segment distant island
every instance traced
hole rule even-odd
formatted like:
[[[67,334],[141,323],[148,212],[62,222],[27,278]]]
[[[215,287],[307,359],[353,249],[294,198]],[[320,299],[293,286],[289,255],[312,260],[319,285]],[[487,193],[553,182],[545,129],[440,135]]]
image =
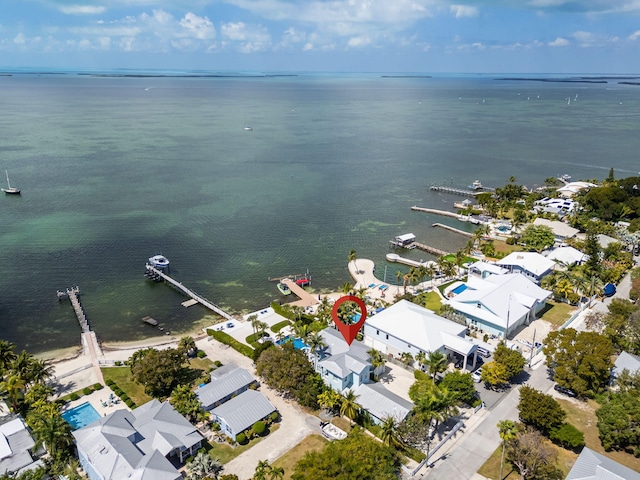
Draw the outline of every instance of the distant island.
[[[432,78],[432,76],[428,75],[382,75],[381,78]]]

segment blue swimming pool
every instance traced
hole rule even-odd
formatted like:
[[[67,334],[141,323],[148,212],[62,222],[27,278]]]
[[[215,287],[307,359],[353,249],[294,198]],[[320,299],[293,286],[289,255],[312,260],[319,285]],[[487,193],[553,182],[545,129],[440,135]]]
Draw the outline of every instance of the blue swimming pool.
[[[467,288],[466,284],[462,284],[450,291],[454,294],[457,295],[461,293],[467,289]]]
[[[73,430],[79,429],[101,418],[100,414],[95,409],[89,402],[85,402],[62,413],[62,417],[70,424]]]
[[[288,342],[292,342],[294,346],[295,349],[300,350],[301,350],[308,347],[302,340],[298,338],[294,338],[293,340],[291,336],[287,336],[282,339],[283,340],[278,340],[275,344],[281,345]]]

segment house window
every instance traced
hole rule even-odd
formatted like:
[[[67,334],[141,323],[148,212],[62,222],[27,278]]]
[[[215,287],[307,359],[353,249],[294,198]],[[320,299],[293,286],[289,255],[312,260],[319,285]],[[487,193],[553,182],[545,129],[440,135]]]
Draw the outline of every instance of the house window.
[[[482,306],[482,304],[481,303],[477,303],[477,308],[481,308]]]
[[[379,335],[379,330],[376,330],[376,335]]]
[[[407,344],[407,348],[410,349],[413,347],[409,344]]]
[[[387,333],[386,335],[386,339],[388,340],[389,339],[389,335]]]

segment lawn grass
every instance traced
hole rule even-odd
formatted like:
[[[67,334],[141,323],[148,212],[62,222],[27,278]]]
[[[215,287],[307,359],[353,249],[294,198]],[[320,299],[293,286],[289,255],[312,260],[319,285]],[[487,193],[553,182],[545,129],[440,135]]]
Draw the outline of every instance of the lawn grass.
[[[429,291],[431,292],[420,293],[416,299],[419,303],[419,304],[432,311],[438,313],[442,306],[441,298],[435,291]]]
[[[576,307],[560,301],[560,303],[549,300],[545,303],[545,307],[540,311],[541,315],[539,318],[550,323],[552,326],[552,330],[556,330],[565,323],[576,309]]]
[[[101,368],[101,371],[105,380],[111,379],[123,392],[127,394],[134,403],[139,406],[148,402],[153,399],[144,392],[144,387],[133,380],[130,368],[127,366],[123,367],[115,367]]]
[[[213,361],[206,357],[200,358],[197,357],[189,359],[189,366],[194,369],[204,371],[202,372],[207,374],[213,365]]]
[[[307,452],[320,451],[325,447],[328,441],[321,436],[316,434],[311,434],[306,437],[297,445],[273,462],[273,467],[281,467],[285,470],[284,480],[290,479],[293,473],[295,465],[298,461],[302,459]]]
[[[492,454],[489,458],[480,468],[477,473],[491,480],[497,480],[499,476],[502,451],[502,446],[499,446]],[[517,470],[513,468],[511,464],[505,460],[505,463],[503,469],[503,480],[507,479],[516,480],[520,478]]]
[[[522,251],[522,246],[518,245],[508,245],[505,241],[499,240],[494,240],[493,243],[497,254],[498,253],[504,253],[504,257],[505,256],[513,252]]]
[[[226,443],[220,444],[216,442],[209,442],[207,449],[211,458],[217,459],[224,465],[255,445],[268,436],[264,436],[252,439],[246,445],[237,445],[234,447]],[[269,427],[270,433],[274,432],[281,426],[278,424],[274,424]]]
[[[616,451],[605,452],[600,441],[595,412],[599,407],[599,404],[593,400],[588,400],[585,402],[558,399],[562,407],[567,413],[567,422],[573,425],[584,433],[585,443],[587,447],[616,461],[636,471],[640,471],[640,459],[626,452]]]

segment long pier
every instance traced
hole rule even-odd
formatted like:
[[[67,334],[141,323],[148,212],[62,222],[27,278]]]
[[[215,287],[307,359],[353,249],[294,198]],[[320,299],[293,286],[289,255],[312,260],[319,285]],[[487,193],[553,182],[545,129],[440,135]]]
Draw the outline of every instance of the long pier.
[[[435,223],[431,226],[434,227],[439,227],[453,232],[467,237],[471,238],[475,235],[474,234],[469,232],[463,231],[459,229],[452,227],[451,226],[439,223]]]
[[[170,284],[205,307],[228,320],[236,320],[233,316],[223,310],[223,309],[199,295],[171,277],[149,264],[146,264],[146,268],[147,274],[152,274],[154,277],[162,279]]]
[[[440,256],[447,255],[451,253],[428,245],[417,242],[413,242],[413,243],[416,247],[417,248],[438,257]]]
[[[461,215],[456,213],[443,210],[427,208],[416,206],[412,206],[410,210],[434,214],[448,217],[455,218],[460,220],[465,219],[466,221],[466,215]]]
[[[427,267],[430,265],[437,265],[437,262],[431,261],[417,261],[400,256],[394,253],[386,254],[386,260],[390,262],[403,264],[408,265],[414,267]]]
[[[78,298],[80,291],[78,286],[67,288],[65,292],[57,291],[58,298],[61,299],[65,297],[69,298],[79,323],[84,334],[90,332],[90,327],[88,321],[81,305]]]
[[[485,192],[478,190],[472,191],[474,190],[468,190],[460,189],[449,187],[444,186],[432,185],[429,190],[457,195],[475,197],[481,193]]]

